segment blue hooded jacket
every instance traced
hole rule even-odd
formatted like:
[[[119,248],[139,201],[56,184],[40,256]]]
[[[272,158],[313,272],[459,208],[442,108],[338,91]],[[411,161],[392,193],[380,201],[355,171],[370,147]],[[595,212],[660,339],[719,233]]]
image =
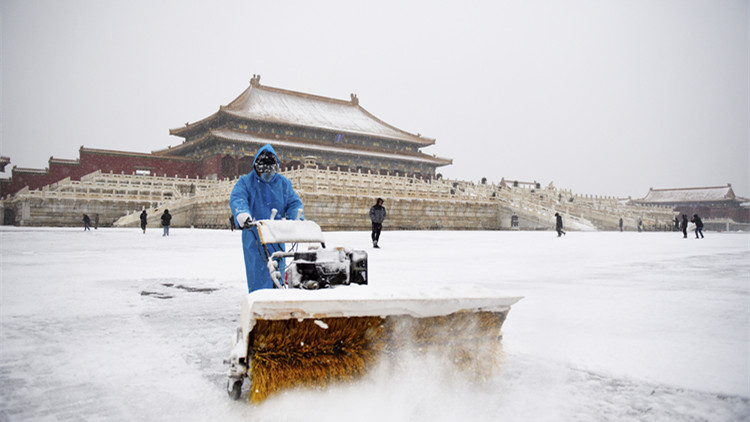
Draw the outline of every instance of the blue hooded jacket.
[[[277,172],[269,182],[263,181],[253,169],[249,174],[240,177],[234,187],[230,196],[230,207],[236,222],[237,215],[244,212],[250,214],[254,220],[270,219],[271,210],[276,208],[277,212],[275,219],[296,219],[298,210],[303,208],[301,200],[294,190],[289,179]],[[242,230],[242,241],[248,288],[249,292],[266,288],[273,288],[273,284],[268,271],[262,246],[259,241],[257,230],[254,226],[249,230]],[[269,143],[257,150],[253,163],[253,167],[259,156],[264,151],[270,151],[278,159],[277,155]],[[284,244],[268,244],[269,253],[284,250]],[[283,278],[284,265],[281,261],[279,267]],[[238,222],[239,227],[245,222]]]

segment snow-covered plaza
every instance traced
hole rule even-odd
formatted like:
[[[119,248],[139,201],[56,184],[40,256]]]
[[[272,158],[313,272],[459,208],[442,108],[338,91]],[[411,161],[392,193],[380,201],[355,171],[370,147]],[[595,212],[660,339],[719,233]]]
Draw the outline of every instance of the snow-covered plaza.
[[[229,399],[225,390],[228,354],[246,287],[239,232],[172,228],[170,237],[162,237],[160,228],[139,229],[1,228],[0,233],[0,421],[496,421],[727,421],[750,420],[750,234],[707,232],[704,240],[683,239],[681,233],[571,232],[559,239],[554,232],[501,232],[383,231],[380,250],[371,249],[368,232],[326,232],[327,245],[344,245],[368,251],[370,287],[407,285],[425,289],[448,284],[483,284],[524,298],[513,306],[503,328],[505,357],[500,374],[481,386],[451,377],[430,361],[403,362],[399,374],[376,370],[360,381],[319,391],[286,391],[256,407]]]

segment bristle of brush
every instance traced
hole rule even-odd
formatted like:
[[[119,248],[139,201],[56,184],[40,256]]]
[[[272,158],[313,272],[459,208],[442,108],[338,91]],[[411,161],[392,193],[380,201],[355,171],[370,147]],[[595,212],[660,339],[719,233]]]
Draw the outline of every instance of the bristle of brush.
[[[276,391],[298,387],[324,387],[331,383],[351,380],[364,374],[384,356],[392,356],[404,349],[442,353],[461,370],[469,371],[479,378],[485,378],[498,365],[501,354],[500,331],[506,314],[490,312],[461,312],[443,316],[420,318],[406,316],[321,318],[317,319],[257,320],[252,332],[250,345],[251,373],[250,402],[259,403]]]

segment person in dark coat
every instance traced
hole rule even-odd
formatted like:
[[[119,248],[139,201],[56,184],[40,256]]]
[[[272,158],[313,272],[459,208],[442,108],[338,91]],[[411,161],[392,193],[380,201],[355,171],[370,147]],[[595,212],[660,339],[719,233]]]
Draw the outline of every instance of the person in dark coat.
[[[161,216],[161,220],[163,228],[163,236],[169,236],[169,229],[172,217],[167,208]]]
[[[372,230],[371,237],[373,244],[373,248],[379,248],[378,243],[381,231],[382,231],[382,224],[387,215],[386,210],[383,206],[384,202],[382,198],[377,198],[376,204],[371,207],[369,213],[370,218],[372,223]]]
[[[89,231],[90,229],[90,225],[91,221],[90,217],[86,214],[83,214],[84,230],[85,231]]]
[[[558,238],[559,237],[566,234],[566,233],[563,229],[563,225],[562,216],[558,213],[556,211],[555,215],[556,219],[556,230],[558,234]]]
[[[683,234],[683,238],[687,238],[687,231],[688,223],[688,219],[686,214],[683,214],[682,217],[681,227]]]
[[[231,215],[229,216],[230,230],[233,232],[236,227],[235,220],[233,215]]]
[[[623,229],[623,219],[624,218],[620,217],[619,222],[619,229],[622,233]]]
[[[696,239],[698,239],[700,234],[700,238],[704,238],[702,231],[703,227],[703,223],[699,216],[695,213],[693,217],[691,220],[695,225],[695,229]]]
[[[147,213],[145,209],[144,209],[140,215],[140,226],[144,234],[146,233],[147,219]]]

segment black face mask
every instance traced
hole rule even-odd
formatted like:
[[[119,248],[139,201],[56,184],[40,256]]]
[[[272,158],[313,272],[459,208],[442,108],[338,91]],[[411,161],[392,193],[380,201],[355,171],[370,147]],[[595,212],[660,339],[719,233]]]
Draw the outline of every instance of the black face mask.
[[[278,162],[275,156],[269,152],[265,151],[258,156],[255,162],[254,168],[259,175],[276,173],[279,171],[279,167]]]

